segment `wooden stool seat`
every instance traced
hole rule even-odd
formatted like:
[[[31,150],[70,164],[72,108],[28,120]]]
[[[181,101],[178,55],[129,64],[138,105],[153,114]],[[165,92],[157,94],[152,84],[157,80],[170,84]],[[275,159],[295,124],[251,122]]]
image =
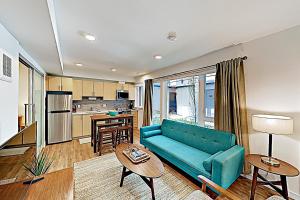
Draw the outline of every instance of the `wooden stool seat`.
[[[117,127],[104,127],[103,129],[103,125],[102,125],[98,127],[98,132],[99,138],[98,143],[98,150],[100,157],[102,153],[102,145],[105,144],[111,144],[114,149],[116,145],[115,139],[116,137]]]
[[[118,144],[120,144],[122,139],[123,141],[126,137],[127,141],[129,141],[129,131],[132,131],[132,126],[130,125],[124,125],[126,126],[121,126],[117,127],[116,142]]]

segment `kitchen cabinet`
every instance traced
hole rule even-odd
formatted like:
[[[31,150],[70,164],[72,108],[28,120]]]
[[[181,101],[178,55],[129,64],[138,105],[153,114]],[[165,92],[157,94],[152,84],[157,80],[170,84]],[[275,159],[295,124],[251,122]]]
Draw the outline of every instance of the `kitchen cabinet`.
[[[131,84],[128,85],[129,96],[129,100],[135,100],[135,85]]]
[[[48,90],[51,91],[61,91],[61,77],[49,76],[48,79]]]
[[[82,100],[82,99],[83,93],[82,95],[83,89],[83,82],[84,81],[80,80],[73,79],[73,100]]]
[[[129,84],[123,84],[117,83],[117,90],[128,90],[129,86]]]
[[[82,95],[85,96],[94,96],[94,90],[93,81],[91,80],[83,80],[83,87],[82,85],[83,90]]]
[[[72,78],[64,77],[62,77],[61,80],[61,89],[62,87],[61,91],[72,91],[73,89],[73,83]]]
[[[133,129],[138,129],[138,110],[134,110],[133,112],[132,110],[133,120]]]
[[[83,136],[83,115],[73,115],[72,118],[72,134],[73,138],[79,137]]]
[[[92,115],[83,115],[82,128],[83,126],[83,136],[91,136],[91,120],[90,116]]]
[[[73,89],[73,85],[72,78],[65,77],[49,76],[48,79],[48,90],[51,91],[72,91]]]
[[[116,100],[116,99],[117,83],[109,82],[104,82],[103,98],[105,100]]]
[[[102,97],[103,95],[103,82],[101,81],[85,80],[83,80],[83,95],[81,96],[93,96]]]
[[[101,81],[94,81],[94,95],[98,97],[98,96],[103,97],[103,82]]]

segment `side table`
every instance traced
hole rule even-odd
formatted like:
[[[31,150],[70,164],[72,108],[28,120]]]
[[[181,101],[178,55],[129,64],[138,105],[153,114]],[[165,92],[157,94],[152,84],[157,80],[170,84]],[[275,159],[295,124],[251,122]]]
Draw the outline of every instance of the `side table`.
[[[290,177],[299,175],[299,170],[290,164],[281,160],[277,159],[280,163],[280,166],[276,167],[265,164],[260,160],[263,155],[254,154],[250,154],[246,156],[246,160],[252,165],[254,166],[253,178],[252,183],[251,193],[250,200],[254,200],[255,190],[257,185],[269,185],[273,188],[279,193],[286,199],[288,199],[288,193],[287,182],[286,177],[289,176]],[[259,170],[262,170],[270,173],[275,174],[280,176],[280,181],[270,181],[265,178],[261,175],[259,174]],[[282,189],[281,189],[275,185],[281,185]],[[257,181],[257,178],[259,178],[263,181]]]

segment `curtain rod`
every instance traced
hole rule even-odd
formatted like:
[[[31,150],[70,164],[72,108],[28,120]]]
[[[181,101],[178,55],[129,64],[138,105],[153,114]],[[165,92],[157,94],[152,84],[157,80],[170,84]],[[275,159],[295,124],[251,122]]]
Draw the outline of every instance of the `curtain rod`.
[[[174,76],[190,72],[194,72],[200,69],[202,70],[206,70],[207,68],[207,70],[211,69],[211,68],[216,66],[216,64],[212,65],[210,65],[208,66],[195,69],[186,71],[173,74],[164,76],[158,77],[153,80],[157,80],[162,79],[172,76]],[[243,60],[247,60],[247,56],[244,56],[240,58]],[[223,60],[222,62],[224,62]]]

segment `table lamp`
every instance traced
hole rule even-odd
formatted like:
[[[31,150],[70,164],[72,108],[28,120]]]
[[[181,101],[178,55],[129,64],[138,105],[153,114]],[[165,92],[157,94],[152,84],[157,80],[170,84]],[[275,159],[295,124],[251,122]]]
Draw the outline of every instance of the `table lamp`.
[[[266,164],[273,166],[278,166],[281,164],[274,158],[272,158],[272,135],[275,134],[281,135],[286,134],[292,134],[293,132],[293,119],[289,117],[282,116],[266,115],[253,115],[252,118],[252,125],[253,129],[260,132],[267,133],[269,134],[269,141],[268,156],[261,157],[261,161]]]

